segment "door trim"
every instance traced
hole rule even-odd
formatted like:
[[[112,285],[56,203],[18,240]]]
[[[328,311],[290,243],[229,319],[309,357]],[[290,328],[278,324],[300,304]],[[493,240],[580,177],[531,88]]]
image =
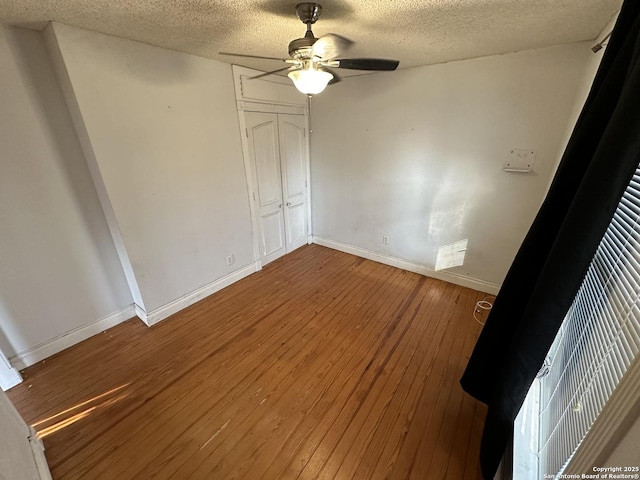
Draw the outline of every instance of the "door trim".
[[[258,207],[256,203],[257,199],[257,193],[254,188],[254,183],[256,176],[252,165],[248,140],[248,132],[246,120],[243,109],[242,111],[238,105],[238,116],[240,129],[243,159],[250,212],[252,231],[253,255],[257,271],[262,270],[262,264],[260,250],[260,230],[258,218],[259,216]]]

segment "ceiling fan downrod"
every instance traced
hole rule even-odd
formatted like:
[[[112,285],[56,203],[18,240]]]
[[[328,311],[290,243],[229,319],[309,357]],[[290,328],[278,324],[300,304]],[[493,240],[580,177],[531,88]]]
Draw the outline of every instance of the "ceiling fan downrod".
[[[305,56],[304,54],[305,50],[309,50],[317,40],[312,31],[312,26],[318,19],[322,11],[322,6],[317,3],[306,2],[308,3],[301,3],[296,6],[296,13],[298,17],[307,27],[304,37],[291,41],[288,47],[290,56],[295,58]]]

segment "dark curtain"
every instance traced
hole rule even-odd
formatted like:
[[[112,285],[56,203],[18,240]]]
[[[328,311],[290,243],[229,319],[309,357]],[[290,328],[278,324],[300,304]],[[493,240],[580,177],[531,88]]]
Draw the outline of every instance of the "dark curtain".
[[[568,310],[582,282],[594,254],[608,226],[618,204],[640,161],[640,0],[625,0],[590,92],[561,161],[547,196],[530,229],[507,275],[466,368],[460,383],[465,391],[489,406],[481,446],[480,458],[484,479],[491,479],[495,474],[512,432],[514,420]]]

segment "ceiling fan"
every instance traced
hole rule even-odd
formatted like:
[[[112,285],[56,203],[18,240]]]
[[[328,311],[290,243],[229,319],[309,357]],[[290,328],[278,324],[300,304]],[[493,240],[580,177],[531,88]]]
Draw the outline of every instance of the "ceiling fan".
[[[379,71],[392,71],[398,67],[399,61],[395,60],[372,58],[341,58],[342,54],[354,43],[350,40],[337,34],[329,34],[316,38],[313,33],[311,27],[318,19],[322,11],[322,6],[317,3],[299,3],[296,7],[297,16],[307,27],[305,36],[294,40],[289,43],[289,54],[291,58],[282,58],[223,52],[218,53],[222,55],[282,61],[286,62],[288,66],[258,75],[250,78],[254,79],[289,70],[288,76],[293,82],[297,89],[303,93],[310,95],[322,92],[328,84],[340,81],[339,76],[335,73],[334,68]]]

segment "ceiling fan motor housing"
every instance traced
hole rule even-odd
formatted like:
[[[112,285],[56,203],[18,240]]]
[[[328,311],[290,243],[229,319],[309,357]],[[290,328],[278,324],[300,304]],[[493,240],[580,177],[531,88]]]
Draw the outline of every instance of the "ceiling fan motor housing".
[[[306,37],[293,40],[289,44],[289,55],[294,58],[305,57],[309,57],[311,54],[311,49],[312,45],[316,42],[317,38],[313,37]]]
[[[314,24],[319,17],[322,11],[322,6],[317,3],[301,3],[296,6],[296,12],[298,17],[303,23],[308,24]]]
[[[308,3],[299,3],[296,7],[296,12],[299,19],[308,26],[304,37],[291,41],[288,48],[290,56],[297,59],[304,58],[309,58],[311,51],[311,46],[315,43],[317,39],[311,30],[311,25],[317,21],[322,11],[322,7],[320,4],[307,2]]]

